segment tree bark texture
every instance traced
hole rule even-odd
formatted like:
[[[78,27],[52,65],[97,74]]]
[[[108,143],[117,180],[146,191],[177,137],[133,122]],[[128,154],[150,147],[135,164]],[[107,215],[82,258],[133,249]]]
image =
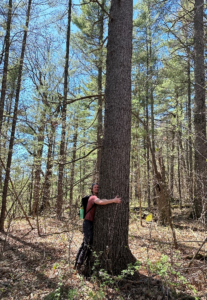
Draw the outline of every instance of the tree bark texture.
[[[194,119],[195,141],[195,193],[194,202],[196,217],[200,217],[204,208],[205,189],[204,188],[206,184],[205,178],[206,174],[206,147],[205,143],[206,139],[206,121],[205,94],[205,81],[204,58],[204,28],[203,24],[204,4],[204,0],[195,0],[195,4],[194,25],[194,68],[195,86],[194,109]]]
[[[127,268],[127,264],[131,262],[135,262],[135,259],[131,253],[128,246],[129,205],[129,185],[130,153],[131,131],[131,65],[132,43],[132,21],[133,1],[112,0],[111,5],[110,14],[111,18],[109,22],[106,74],[105,107],[105,118],[104,135],[102,151],[102,156],[100,172],[100,199],[110,199],[118,195],[122,198],[121,204],[112,204],[104,206],[97,206],[94,227],[94,239],[93,248],[98,255],[103,251],[100,261],[101,266],[111,273],[116,274]]]
[[[18,76],[17,83],[14,110],[12,125],[11,134],[9,145],[9,150],[7,160],[6,172],[5,176],[3,192],[2,201],[2,205],[0,221],[0,230],[3,231],[4,229],[4,225],[6,209],[6,203],[8,187],[10,175],[10,171],[12,159],[12,155],[15,136],[16,124],[17,123],[18,107],[20,93],[21,87],[22,74],[24,58],[26,45],[27,36],[29,23],[31,6],[32,0],[29,0],[28,4],[26,20],[24,33],[22,45],[21,54],[19,64]]]
[[[96,173],[96,182],[99,182],[99,176],[101,160],[101,148],[103,129],[103,124],[102,103],[103,99],[102,98],[102,77],[103,69],[102,71],[103,59],[103,53],[102,46],[103,42],[104,24],[104,13],[101,9],[100,15],[100,19],[99,24],[100,22],[99,35],[99,45],[100,49],[98,67],[98,95],[99,93],[98,102],[98,117],[97,136],[97,143],[99,147],[97,150],[97,154]],[[102,6],[106,5],[105,4],[105,0],[102,0]]]

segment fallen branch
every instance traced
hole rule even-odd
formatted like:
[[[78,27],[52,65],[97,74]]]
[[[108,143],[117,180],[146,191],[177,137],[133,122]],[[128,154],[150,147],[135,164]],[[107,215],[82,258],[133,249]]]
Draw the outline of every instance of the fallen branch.
[[[205,238],[205,239],[197,251],[194,255],[188,266],[188,268],[189,268],[195,259],[201,249],[206,242],[207,242],[207,238]]]

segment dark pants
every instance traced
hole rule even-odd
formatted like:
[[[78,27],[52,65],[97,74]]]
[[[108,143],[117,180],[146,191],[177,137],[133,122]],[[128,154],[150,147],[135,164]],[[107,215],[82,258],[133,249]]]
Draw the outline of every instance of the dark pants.
[[[93,222],[88,220],[84,220],[83,225],[83,232],[84,236],[83,241],[79,250],[76,257],[76,264],[74,265],[80,264],[81,266],[88,257],[91,251],[91,247],[93,240]]]

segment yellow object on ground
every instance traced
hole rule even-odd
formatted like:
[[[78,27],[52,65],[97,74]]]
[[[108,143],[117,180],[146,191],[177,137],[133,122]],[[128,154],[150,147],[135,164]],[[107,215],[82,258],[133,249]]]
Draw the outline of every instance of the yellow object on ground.
[[[152,214],[148,214],[146,217],[146,221],[149,222],[151,222],[153,218],[153,215]]]

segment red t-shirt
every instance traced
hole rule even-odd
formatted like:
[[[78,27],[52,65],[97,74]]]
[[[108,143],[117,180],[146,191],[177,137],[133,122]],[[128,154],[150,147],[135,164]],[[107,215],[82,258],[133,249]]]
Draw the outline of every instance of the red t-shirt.
[[[97,198],[97,196],[93,195],[91,196],[89,197],[91,198],[89,198],[86,210],[86,213],[85,220],[88,220],[93,222],[94,218],[95,211],[95,207],[94,202]],[[94,204],[94,206],[90,211],[88,210],[93,206]],[[89,211],[89,212],[87,214],[87,211]]]

